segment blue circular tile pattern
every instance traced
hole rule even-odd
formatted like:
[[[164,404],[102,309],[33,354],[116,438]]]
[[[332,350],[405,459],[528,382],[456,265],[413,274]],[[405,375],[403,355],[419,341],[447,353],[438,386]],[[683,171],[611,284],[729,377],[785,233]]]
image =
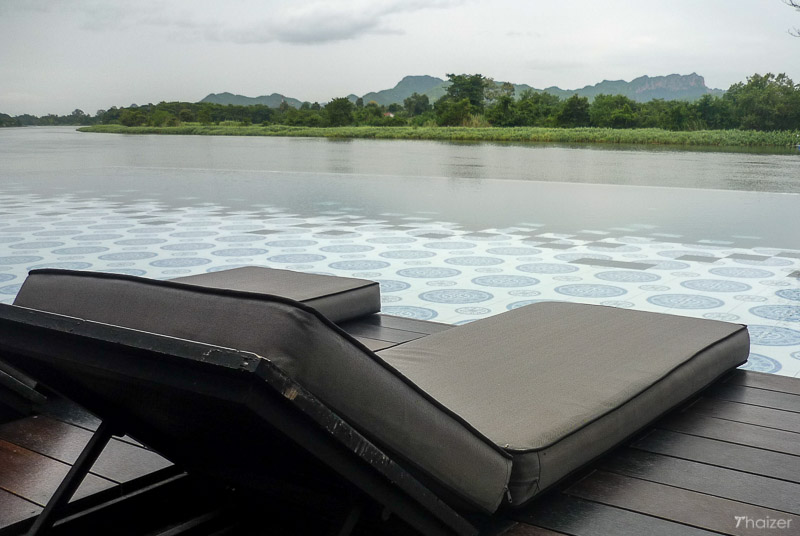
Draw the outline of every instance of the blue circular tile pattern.
[[[0,257],[0,265],[12,264],[25,264],[37,262],[43,260],[43,257],[37,256],[26,256],[20,255],[18,256],[8,256]]]
[[[796,301],[800,301],[800,288],[796,289],[784,289],[776,291],[775,294],[779,297],[789,300]]]
[[[519,287],[532,286],[537,284],[541,281],[535,278],[525,276],[507,275],[488,275],[486,276],[480,276],[472,279],[472,282],[478,285],[492,287]]]
[[[751,290],[751,286],[742,282],[729,280],[707,279],[694,279],[681,282],[681,286],[688,289],[703,292],[746,292]]]
[[[95,241],[114,240],[119,239],[123,237],[123,235],[107,233],[105,234],[82,234],[74,237],[71,239],[78,241]]]
[[[38,264],[30,267],[31,270],[36,269],[50,268],[54,269],[75,270],[84,270],[94,266],[90,263],[86,262],[45,262],[47,263]]]
[[[608,298],[620,296],[626,294],[627,290],[623,288],[609,285],[595,284],[587,284],[576,284],[559,286],[554,289],[557,293],[574,297],[595,298]]]
[[[193,258],[181,257],[177,258],[163,259],[150,262],[150,266],[170,268],[179,268],[201,266],[210,263],[211,259],[199,258]]]
[[[202,243],[193,243],[187,243],[169,244],[161,247],[161,249],[168,251],[198,251],[206,249],[210,249],[216,247],[214,244]]]
[[[121,252],[117,253],[111,253],[99,256],[100,260],[113,261],[134,261],[152,258],[157,256],[157,253],[147,252]]]
[[[448,242],[435,242],[424,244],[424,248],[425,247],[433,249],[452,250],[470,249],[471,248],[477,247],[476,244],[467,242],[459,241],[450,241]]]
[[[727,313],[703,313],[703,318],[728,322],[734,322],[740,319],[738,315]]]
[[[370,246],[354,244],[346,244],[342,245],[338,245],[321,247],[320,250],[325,252],[336,253],[359,253],[371,251],[375,249],[374,247]],[[270,243],[266,244],[270,246]]]
[[[639,271],[625,270],[618,271],[610,271],[600,272],[594,275],[596,278],[607,281],[616,282],[645,283],[653,282],[661,279],[661,276],[651,273]]]
[[[415,242],[418,240],[411,237],[378,237],[365,240],[369,243],[380,244],[405,244]]]
[[[724,277],[745,278],[768,278],[774,276],[774,273],[766,270],[751,268],[727,267],[719,267],[708,270],[711,274]]]
[[[109,250],[109,247],[95,246],[84,246],[82,247],[71,247],[56,249],[51,252],[58,255],[87,255],[105,252]]]
[[[420,293],[419,298],[425,301],[447,304],[464,304],[484,302],[493,298],[493,294],[477,290],[465,289],[440,289]]]
[[[492,257],[470,256],[463,257],[457,257],[447,258],[443,261],[448,264],[459,266],[474,266],[478,267],[483,266],[491,266],[504,263],[503,259]]]
[[[0,294],[5,295],[16,295],[19,291],[22,285],[20,282],[19,284],[7,285],[0,288]]]
[[[750,313],[760,317],[781,322],[800,322],[800,306],[786,305],[764,305],[754,307],[749,310]]]
[[[459,314],[472,315],[480,315],[489,314],[491,311],[491,309],[483,307],[461,307],[455,309],[455,312]]]
[[[127,230],[128,233],[140,235],[159,234],[159,233],[172,231],[175,229],[159,226],[155,226],[151,227],[135,228]]]
[[[89,229],[104,230],[114,230],[128,228],[133,227],[133,224],[95,224],[87,226]]]
[[[402,269],[396,272],[402,277],[417,278],[436,278],[453,277],[461,274],[461,271],[455,269],[442,267],[419,267],[415,268]]]
[[[138,238],[136,239],[125,239],[116,241],[113,243],[117,245],[128,246],[143,246],[161,244],[167,242],[167,239],[155,238]]]
[[[416,250],[397,250],[395,251],[389,251],[378,254],[382,257],[390,259],[423,259],[437,256],[435,252]]]
[[[177,238],[203,238],[217,235],[219,233],[215,231],[184,231],[180,232],[172,232],[169,236]]]
[[[389,266],[390,266],[390,263],[381,261],[359,260],[350,260],[348,261],[340,261],[329,264],[328,266],[333,269],[354,271],[375,270],[380,270]]]
[[[314,240],[279,240],[267,242],[266,245],[270,247],[282,248],[297,247],[306,247],[318,244],[318,242]],[[237,238],[235,237],[226,237],[229,238]],[[224,240],[221,238],[217,240]],[[326,250],[330,252],[330,249]]]
[[[541,274],[562,274],[574,272],[579,270],[579,267],[574,265],[557,263],[549,263],[539,262],[537,263],[530,263],[517,266],[516,269],[523,272]]]
[[[267,258],[272,262],[297,264],[318,262],[326,259],[327,257],[321,255],[311,254],[287,254],[283,255],[279,255]]]
[[[382,306],[382,312],[386,314],[422,320],[430,320],[438,316],[438,314],[435,310],[428,308],[412,306]]]
[[[211,252],[212,255],[226,257],[247,257],[260,255],[264,254],[269,251],[265,249],[255,248],[231,248]]]
[[[231,235],[219,237],[214,240],[225,243],[246,243],[259,241],[264,240],[262,236],[254,234],[241,234],[239,235]]]
[[[8,246],[9,248],[14,249],[49,249],[65,245],[64,242],[49,241],[43,241],[41,242],[29,242],[15,243]]]
[[[748,370],[766,373],[776,373],[781,370],[782,366],[778,361],[769,357],[759,354],[751,353],[748,358],[747,363],[738,368],[745,370]]]
[[[791,346],[800,344],[800,331],[777,326],[763,325],[751,325],[747,326],[750,334],[752,344],[771,346]]]
[[[81,233],[81,231],[77,230],[61,229],[63,230],[57,230],[41,231],[33,233],[35,236],[44,237],[64,237],[73,236]],[[0,244],[4,240],[0,239]],[[21,238],[16,240],[22,240]]]
[[[708,309],[720,307],[724,305],[723,301],[716,298],[701,295],[679,294],[663,294],[652,296],[647,298],[648,302],[659,306],[680,309]]]
[[[380,287],[380,293],[395,292],[405,290],[411,287],[410,284],[402,281],[390,280],[378,280]]]
[[[487,249],[487,253],[494,255],[519,256],[536,255],[541,253],[540,249],[529,247],[496,247],[494,248]]]

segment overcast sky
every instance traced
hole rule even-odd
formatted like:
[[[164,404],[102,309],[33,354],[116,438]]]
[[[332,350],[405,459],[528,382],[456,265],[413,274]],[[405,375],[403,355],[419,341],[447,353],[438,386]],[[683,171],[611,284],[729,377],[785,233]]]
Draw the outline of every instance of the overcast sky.
[[[800,14],[778,0],[671,0],[667,2],[574,0],[370,0],[174,0],[169,2],[146,0],[0,0],[0,113],[67,114],[77,107],[92,115],[99,109],[163,101],[198,101],[211,92],[227,91],[252,96],[276,93],[314,102],[393,87],[406,74],[427,74],[444,78],[446,73],[474,73],[541,88],[553,85],[570,90],[609,79],[629,80],[642,75],[701,74],[709,87],[725,89],[755,73],[783,72],[800,84],[800,40],[787,31],[800,26]]]

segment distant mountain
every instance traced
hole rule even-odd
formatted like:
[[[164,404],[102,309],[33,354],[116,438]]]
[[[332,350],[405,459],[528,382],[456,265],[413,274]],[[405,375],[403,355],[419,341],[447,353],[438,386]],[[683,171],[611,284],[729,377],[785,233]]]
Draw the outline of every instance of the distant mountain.
[[[412,95],[413,93],[424,94],[441,89],[441,94],[434,99],[429,95],[431,102],[439,98],[445,93],[445,89],[440,87],[446,82],[440,78],[424,75],[422,76],[406,76],[393,88],[365,94],[362,98],[365,104],[371,101],[375,101],[378,105],[388,105],[394,103],[398,103],[402,104],[404,100]]]
[[[607,81],[577,89],[564,89],[554,86],[543,89],[537,89],[525,84],[514,84],[516,98],[525,90],[550,93],[564,99],[576,94],[587,97],[591,100],[598,94],[623,95],[639,102],[645,102],[654,99],[695,101],[707,93],[718,97],[724,94],[724,90],[707,88],[703,76],[693,73],[689,75],[672,74],[667,76],[641,76],[629,82],[623,80]],[[440,78],[424,75],[422,76],[406,76],[393,88],[365,94],[361,97],[364,103],[374,101],[381,105],[400,104],[414,93],[427,95],[432,104],[446,93],[449,82]],[[290,106],[300,108],[301,101],[278,94],[253,98],[227,93],[211,94],[199,102],[242,105],[263,104],[276,109],[284,99]],[[354,102],[360,97],[351,93],[347,98]]]
[[[654,99],[694,101],[706,94],[721,96],[726,92],[722,90],[708,88],[705,84],[704,78],[696,73],[688,75],[673,74],[666,76],[658,76],[654,77],[642,76],[628,82],[621,80],[612,81],[606,80],[600,83],[574,90],[563,90],[557,87],[548,87],[542,91],[556,95],[563,99],[576,94],[592,99],[598,94],[617,95],[622,95],[639,102],[646,102]]]
[[[299,108],[303,102],[296,99],[284,96],[280,94],[274,93],[268,96],[250,97],[225,92],[217,94],[211,93],[199,102],[203,103],[207,102],[210,103],[226,105],[238,105],[247,106],[261,104],[273,108],[278,108],[284,99],[291,107]]]

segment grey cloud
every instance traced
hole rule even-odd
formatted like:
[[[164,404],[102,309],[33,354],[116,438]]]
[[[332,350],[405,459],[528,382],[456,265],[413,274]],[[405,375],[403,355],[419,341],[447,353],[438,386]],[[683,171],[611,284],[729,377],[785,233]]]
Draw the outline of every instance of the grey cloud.
[[[190,10],[177,4],[164,3],[153,0],[125,1],[91,0],[64,0],[60,2],[51,2],[44,0],[0,0],[0,12],[44,12],[76,15],[79,28],[92,31],[117,31],[135,28],[150,28],[160,32],[168,32],[171,38],[186,38],[245,44],[279,42],[297,44],[318,44],[350,40],[372,34],[403,34],[404,30],[393,25],[393,16],[426,10],[453,8],[471,0],[354,0],[349,1],[337,0],[302,2],[295,0],[230,0],[223,4],[215,0],[198,0]]]
[[[371,34],[403,34],[403,30],[392,26],[391,16],[403,13],[411,13],[427,9],[444,9],[463,4],[463,0],[403,1],[392,0],[377,2],[316,2],[299,6],[293,5],[273,11],[269,17],[261,17],[247,25],[219,23],[194,23],[193,28],[209,40],[247,44],[278,42],[297,44],[313,44],[328,43],[354,39]],[[189,25],[184,19],[180,26],[186,29]]]

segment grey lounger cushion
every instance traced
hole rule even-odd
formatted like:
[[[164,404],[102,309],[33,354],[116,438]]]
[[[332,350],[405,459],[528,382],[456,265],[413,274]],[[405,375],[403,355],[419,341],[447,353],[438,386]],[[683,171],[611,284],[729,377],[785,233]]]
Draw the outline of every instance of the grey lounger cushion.
[[[14,305],[256,353],[268,359],[377,444],[387,450],[428,481],[473,507],[488,512],[496,510],[506,493],[506,486],[511,473],[511,457],[459,418],[405,379],[374,354],[338,328],[315,310],[300,303],[281,297],[212,288],[112,274],[58,270],[37,270],[31,272],[17,295]]]
[[[375,313],[380,311],[380,291],[378,282],[352,278],[303,273],[295,271],[249,266],[171,279],[173,281],[213,288],[235,290],[286,297],[309,305],[334,322],[338,323]]]
[[[750,347],[746,327],[729,323],[588,305],[550,302],[531,305],[382,351],[378,354],[411,380],[514,456],[512,477],[509,486],[513,504],[522,503],[623,440],[730,369],[746,361]]]

